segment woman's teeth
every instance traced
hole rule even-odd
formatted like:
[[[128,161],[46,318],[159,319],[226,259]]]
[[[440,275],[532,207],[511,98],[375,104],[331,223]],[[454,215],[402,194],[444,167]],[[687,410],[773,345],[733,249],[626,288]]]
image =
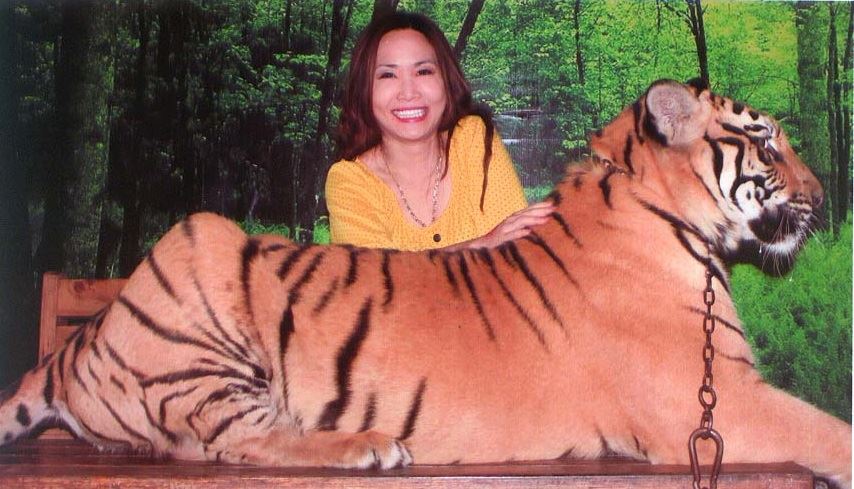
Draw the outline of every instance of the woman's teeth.
[[[401,119],[413,119],[423,117],[426,113],[426,109],[409,109],[405,110],[396,110],[392,113],[397,117]]]

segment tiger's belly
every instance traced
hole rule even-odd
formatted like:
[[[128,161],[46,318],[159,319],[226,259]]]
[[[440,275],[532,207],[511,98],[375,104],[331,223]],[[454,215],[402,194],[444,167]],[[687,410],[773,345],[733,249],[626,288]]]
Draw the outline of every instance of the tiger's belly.
[[[552,459],[571,451],[576,456],[597,456],[601,447],[593,419],[598,413],[587,413],[584,406],[596,405],[597,389],[583,376],[577,374],[571,365],[554,363],[573,356],[569,352],[545,354],[524,348],[517,351],[488,344],[471,345],[464,341],[442,342],[440,333],[430,340],[416,334],[407,341],[372,342],[369,331],[359,347],[354,347],[353,332],[345,335],[318,326],[309,332],[294,335],[284,358],[288,405],[295,418],[301,420],[303,429],[337,430],[349,432],[372,430],[393,436],[405,442],[417,463],[437,464]],[[323,355],[325,344],[338,345],[333,354]]]

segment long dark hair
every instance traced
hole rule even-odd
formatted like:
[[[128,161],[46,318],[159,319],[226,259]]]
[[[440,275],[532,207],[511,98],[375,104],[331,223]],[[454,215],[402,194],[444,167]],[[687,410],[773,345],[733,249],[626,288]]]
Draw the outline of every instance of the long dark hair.
[[[379,42],[385,34],[394,30],[411,29],[423,34],[436,53],[437,61],[444,83],[448,102],[439,122],[438,132],[448,131],[448,135],[445,147],[445,161],[448,161],[451,138],[459,120],[468,115],[477,115],[482,119],[486,127],[484,140],[483,179],[480,207],[482,211],[487,181],[487,172],[492,153],[492,141],[494,130],[491,111],[486,105],[474,103],[469,85],[463,74],[455,55],[444,34],[432,20],[421,14],[405,12],[395,12],[372,21],[364,30],[354,46],[342,99],[342,109],[337,134],[338,158],[352,160],[369,149],[381,143],[381,131],[372,111],[373,75]]]

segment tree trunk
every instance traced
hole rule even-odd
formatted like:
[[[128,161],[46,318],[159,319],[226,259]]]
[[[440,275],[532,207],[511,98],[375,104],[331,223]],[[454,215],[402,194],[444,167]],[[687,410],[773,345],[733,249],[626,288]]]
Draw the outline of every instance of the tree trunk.
[[[328,168],[330,156],[325,150],[330,127],[329,118],[335,92],[336,80],[339,74],[344,44],[347,34],[349,21],[353,0],[333,0],[332,20],[326,70],[324,75],[318,112],[318,124],[314,139],[305,146],[299,162],[300,168],[297,202],[298,207],[296,227],[300,230],[300,234],[294,236],[298,241],[311,242],[314,222],[319,203],[319,193]]]
[[[3,285],[0,303],[0,386],[5,386],[35,364],[37,344],[35,334],[34,293],[27,191],[28,186],[26,169],[18,154],[18,109],[19,105],[18,72],[19,47],[15,22],[15,3],[8,2],[0,6],[0,190],[0,221],[2,228],[0,239],[0,281]]]
[[[836,4],[828,3],[829,16],[828,29],[828,53],[826,95],[827,99],[828,134],[830,158],[830,164],[834,180],[830,187],[825,190],[830,196],[833,220],[832,225],[834,233],[838,233],[840,224],[846,213],[844,201],[836,184],[843,165],[847,166],[847,162],[842,163],[840,154],[841,126],[841,106],[838,73],[839,60],[837,51],[836,10]]]
[[[285,14],[283,28],[284,50],[287,53],[290,49],[290,41],[292,18],[292,0],[286,0]]]
[[[585,84],[585,65],[581,42],[581,30],[580,26],[581,6],[581,0],[575,0],[573,8],[573,25],[575,41],[575,51],[576,65],[579,83],[583,88]]]
[[[137,51],[134,81],[134,98],[130,110],[128,123],[123,133],[128,135],[129,155],[124,163],[122,172],[121,201],[123,212],[119,266],[119,276],[129,276],[141,259],[141,210],[140,186],[144,178],[144,159],[142,141],[145,133],[144,128],[146,113],[146,94],[148,87],[147,65],[146,63],[150,38],[147,7],[143,1],[138,3],[136,15],[139,45]]]
[[[473,31],[475,25],[479,15],[482,10],[484,4],[484,0],[472,0],[470,4],[459,34],[454,45],[454,52],[458,60],[462,60],[469,37]]]
[[[852,74],[854,74],[854,66],[852,66],[852,58],[854,47],[854,3],[849,3],[848,11],[849,19],[842,64],[842,73],[840,78],[841,86],[841,136],[840,165],[838,166],[837,181],[838,194],[844,201],[844,208],[848,210],[852,209],[852,189],[849,165],[854,157],[852,153],[852,127],[851,114],[852,100],[851,96]],[[839,219],[845,219],[847,214],[842,214]]]
[[[189,2],[162,2],[156,4],[158,28],[156,60],[157,66],[157,77],[163,81],[159,85],[158,103],[164,108],[159,123],[168,129],[162,131],[165,139],[164,144],[171,147],[173,165],[180,176],[180,192],[174,205],[180,214],[188,214],[201,208],[202,198],[197,174],[198,170],[192,149],[188,127],[189,119],[188,103],[187,58],[185,46],[190,29],[188,16]]]
[[[269,174],[270,182],[271,219],[277,222],[290,223],[294,222],[293,209],[293,203],[294,197],[292,189],[291,175],[294,165],[294,145],[292,141],[287,140],[273,143]]]
[[[690,25],[695,42],[700,74],[700,78],[705,82],[706,86],[710,86],[710,79],[708,67],[707,50],[704,28],[703,13],[703,8],[700,0],[686,0],[688,11]]]
[[[109,127],[109,106],[108,99],[113,83],[113,47],[115,43],[115,5],[94,0],[62,2],[62,24],[59,61],[56,72],[56,107],[59,126],[58,164],[67,178],[62,184],[58,208],[45,210],[57,214],[50,222],[59,229],[46,229],[44,238],[61,242],[63,271],[72,276],[91,276],[94,272],[100,226],[102,194],[104,189],[108,157]]]
[[[828,125],[826,106],[826,90],[824,74],[826,59],[826,50],[821,48],[824,44],[824,34],[826,27],[821,18],[821,3],[799,1],[795,5],[795,19],[797,35],[797,66],[799,85],[799,124],[801,140],[800,156],[814,170],[828,194],[833,182],[827,147]],[[829,199],[825,199],[825,211],[829,214],[828,222],[832,223],[835,216],[829,215],[830,205]]]

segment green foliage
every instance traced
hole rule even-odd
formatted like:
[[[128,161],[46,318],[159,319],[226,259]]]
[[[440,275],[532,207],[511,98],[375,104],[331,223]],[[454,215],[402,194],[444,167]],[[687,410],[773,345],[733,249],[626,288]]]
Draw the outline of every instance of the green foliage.
[[[732,273],[732,288],[738,311],[753,346],[759,370],[768,381],[810,402],[839,417],[850,421],[851,408],[852,322],[852,228],[850,215],[837,238],[829,231],[818,232],[808,243],[790,275],[777,279],[770,279],[752,266],[737,266]]]
[[[530,203],[534,203],[543,201],[548,194],[553,190],[553,186],[544,185],[533,187],[526,187],[523,189],[526,199]]]
[[[290,231],[289,227],[279,223],[267,224],[252,220],[239,221],[238,224],[244,232],[250,235],[267,234],[271,234],[278,235],[290,238]]]
[[[316,244],[329,244],[330,240],[330,230],[329,226],[328,217],[324,216],[315,221],[313,233],[313,242]]]
[[[238,221],[238,225],[249,235],[270,234],[280,235],[290,239],[292,237],[290,228],[284,224],[278,223],[267,224],[253,220]],[[330,235],[328,219],[325,215],[315,221],[313,232],[313,244],[329,244],[330,240]]]

